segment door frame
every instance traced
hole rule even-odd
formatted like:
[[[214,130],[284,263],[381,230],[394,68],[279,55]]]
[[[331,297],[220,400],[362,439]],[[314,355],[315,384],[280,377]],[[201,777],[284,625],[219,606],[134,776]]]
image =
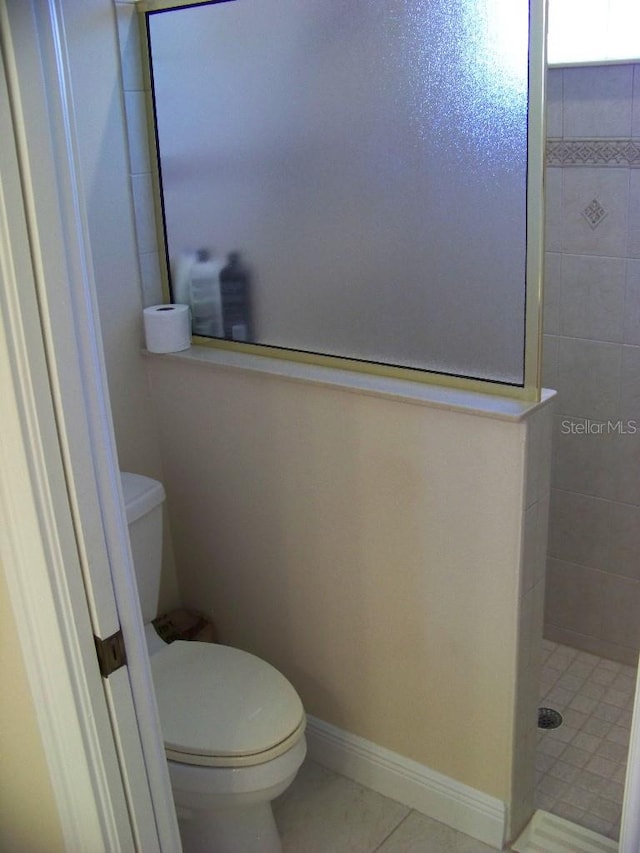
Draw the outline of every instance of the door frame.
[[[150,671],[123,504],[104,363],[74,119],[64,16],[73,14],[78,0],[0,0],[2,76],[0,82],[0,299],[0,397],[3,401],[3,428],[0,435],[0,517],[4,521],[0,550],[65,843],[67,849],[179,851],[181,847]],[[128,664],[106,679],[99,672],[93,637],[105,638],[122,629]]]

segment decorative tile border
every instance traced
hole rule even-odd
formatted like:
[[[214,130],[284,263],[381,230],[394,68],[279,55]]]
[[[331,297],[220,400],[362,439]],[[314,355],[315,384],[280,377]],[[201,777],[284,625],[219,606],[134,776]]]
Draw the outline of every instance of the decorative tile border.
[[[600,138],[596,139],[548,139],[546,146],[546,165],[551,166],[596,166],[623,167],[640,168],[640,139],[617,139]]]

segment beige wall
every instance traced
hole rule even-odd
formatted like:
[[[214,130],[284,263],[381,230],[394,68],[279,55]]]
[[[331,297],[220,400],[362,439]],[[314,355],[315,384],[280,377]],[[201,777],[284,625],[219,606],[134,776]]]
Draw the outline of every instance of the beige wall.
[[[4,571],[0,564],[0,669],[3,697],[0,703],[0,761],[2,768],[0,775],[0,849],[17,853],[56,853],[64,850],[62,833],[50,777],[46,762],[32,698],[28,684],[13,612],[9,600]]]
[[[282,670],[299,690],[309,713],[505,801],[511,797],[522,538],[524,507],[525,424],[468,415],[244,372],[232,371],[162,357],[148,359],[155,410],[161,430],[166,489],[184,603],[208,611],[219,627],[223,641],[256,652]]]

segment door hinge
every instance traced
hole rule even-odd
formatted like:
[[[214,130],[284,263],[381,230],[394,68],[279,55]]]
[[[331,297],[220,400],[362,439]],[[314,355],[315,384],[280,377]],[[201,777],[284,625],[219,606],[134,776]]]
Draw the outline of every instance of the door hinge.
[[[120,630],[104,640],[94,636],[95,645],[101,674],[104,678],[108,678],[112,673],[127,663],[125,646],[122,631]]]

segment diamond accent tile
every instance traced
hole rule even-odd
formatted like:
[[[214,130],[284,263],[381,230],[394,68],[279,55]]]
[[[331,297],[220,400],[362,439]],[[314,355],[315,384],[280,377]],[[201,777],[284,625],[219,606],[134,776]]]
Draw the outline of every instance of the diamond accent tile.
[[[587,220],[591,228],[595,230],[607,216],[607,212],[597,199],[593,199],[585,208],[582,212],[582,216]]]

